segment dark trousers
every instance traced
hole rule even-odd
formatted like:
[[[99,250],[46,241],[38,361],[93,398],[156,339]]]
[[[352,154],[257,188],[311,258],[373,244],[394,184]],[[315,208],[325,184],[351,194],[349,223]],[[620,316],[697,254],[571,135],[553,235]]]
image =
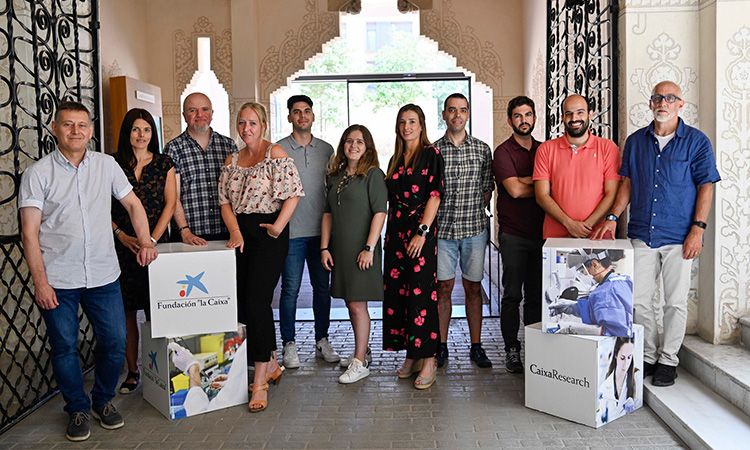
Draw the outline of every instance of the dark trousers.
[[[523,321],[525,325],[541,322],[542,280],[542,249],[544,241],[523,238],[505,233],[500,233],[500,250],[503,266],[502,283],[504,291],[501,303],[501,329],[506,352],[513,348],[520,351],[520,343],[518,339],[518,334],[520,317],[519,308],[523,299]]]
[[[236,249],[237,265],[238,319],[247,326],[248,354],[248,361],[266,362],[270,360],[272,352],[276,350],[276,337],[272,307],[273,294],[283,268],[288,249],[289,237],[288,225],[277,239],[268,235],[265,228],[258,226],[264,223],[274,223],[279,212],[271,214],[238,214],[237,219],[244,242],[243,253]]]

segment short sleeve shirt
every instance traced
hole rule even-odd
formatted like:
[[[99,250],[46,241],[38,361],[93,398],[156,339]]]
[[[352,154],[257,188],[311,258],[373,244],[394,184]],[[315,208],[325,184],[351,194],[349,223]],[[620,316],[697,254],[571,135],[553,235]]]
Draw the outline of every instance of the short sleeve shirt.
[[[479,235],[486,228],[487,218],[484,212],[484,194],[493,191],[493,185],[491,168],[492,160],[491,150],[487,144],[467,134],[463,143],[457,147],[445,136],[432,144],[441,151],[445,165],[445,182],[444,193],[438,213],[438,239],[458,240]]]
[[[111,197],[120,200],[131,192],[132,188],[125,174],[112,156],[88,150],[78,167],[71,164],[59,150],[55,150],[28,168],[23,174],[19,192],[19,208],[38,208],[42,214],[39,238],[43,261],[49,284],[56,289],[92,288],[106,285],[117,280],[121,273],[115,251],[111,222]]]
[[[656,248],[666,245],[683,243],[688,233],[692,223],[698,187],[703,184],[720,182],[720,180],[711,143],[707,136],[699,130],[689,126],[679,119],[677,130],[672,140],[660,151],[658,141],[654,133],[653,123],[633,133],[626,141],[620,175],[631,179],[631,190],[630,220],[628,226],[628,237],[642,241],[652,248]]]
[[[538,240],[542,238],[542,226],[544,218],[544,212],[537,203],[534,196],[526,198],[514,198],[508,193],[503,184],[504,180],[513,177],[523,178],[532,176],[534,167],[534,160],[540,143],[532,138],[532,144],[530,149],[523,148],[512,136],[495,149],[492,167],[498,190],[497,207],[499,232],[529,239]]]
[[[326,198],[325,179],[328,162],[333,154],[333,147],[325,141],[313,137],[310,143],[306,146],[298,144],[291,135],[281,139],[278,143],[293,160],[301,178],[305,196],[301,198],[290,222],[290,238],[295,238],[315,236],[321,236],[321,221],[325,205]]]
[[[212,130],[208,145],[205,151],[186,131],[165,145],[165,153],[173,159],[176,174],[180,176],[180,199],[188,225],[193,233],[197,235],[219,234],[226,231],[220,212],[217,185],[220,171],[228,155],[237,152],[237,147],[231,139]]]
[[[577,221],[583,221],[591,215],[604,197],[604,185],[606,181],[619,180],[620,154],[616,144],[610,140],[590,134],[586,143],[573,151],[565,136],[542,143],[537,152],[533,176],[533,180],[549,180],[551,197],[568,217]],[[570,237],[567,228],[547,214],[544,219],[543,230],[543,238],[562,237]]]

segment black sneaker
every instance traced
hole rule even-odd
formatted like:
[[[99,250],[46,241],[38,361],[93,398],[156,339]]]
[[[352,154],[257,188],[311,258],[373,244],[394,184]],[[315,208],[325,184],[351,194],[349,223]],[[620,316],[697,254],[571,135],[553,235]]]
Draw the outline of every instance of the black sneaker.
[[[484,349],[480,346],[472,346],[470,352],[470,360],[474,362],[478,367],[483,368],[491,368],[492,364],[491,360],[487,357]]]
[[[111,402],[110,402],[99,408],[93,408],[92,413],[93,417],[97,419],[102,427],[109,430],[117,429],[124,426],[124,419]]]
[[[514,348],[510,348],[506,353],[505,360],[506,371],[510,373],[524,373],[524,366],[520,355],[520,351]]]
[[[656,364],[654,364],[648,363],[644,361],[644,378],[648,377],[653,375],[656,369]]]
[[[87,440],[90,436],[90,422],[89,415],[84,412],[73,412],[70,416],[66,432],[66,438],[71,441],[76,442]]]
[[[442,368],[446,363],[449,357],[449,353],[447,344],[440,343],[439,347],[438,352],[436,356],[437,364],[437,368]]]
[[[674,384],[677,377],[676,366],[668,366],[663,364],[657,363],[652,379],[652,385],[662,387],[670,386]]]

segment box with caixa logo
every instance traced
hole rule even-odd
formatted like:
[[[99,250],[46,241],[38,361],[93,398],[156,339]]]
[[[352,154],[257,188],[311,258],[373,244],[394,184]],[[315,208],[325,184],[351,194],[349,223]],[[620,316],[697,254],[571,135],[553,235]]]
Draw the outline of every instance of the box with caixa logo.
[[[643,326],[632,324],[632,335],[627,337],[568,335],[543,333],[541,323],[525,326],[525,405],[530,408],[572,421],[597,428],[634,411],[643,405]]]
[[[205,246],[191,246],[179,243],[162,244],[158,245],[159,257],[149,267],[149,280],[151,321],[142,326],[143,394],[145,399],[170,419],[177,419],[248,402],[247,358],[245,342],[245,327],[237,322],[236,269],[234,250],[226,248],[225,242],[210,242]]]

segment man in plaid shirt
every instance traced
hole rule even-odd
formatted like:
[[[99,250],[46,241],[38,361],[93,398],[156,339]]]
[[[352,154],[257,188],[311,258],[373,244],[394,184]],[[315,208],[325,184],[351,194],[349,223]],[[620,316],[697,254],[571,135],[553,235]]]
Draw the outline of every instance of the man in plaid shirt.
[[[492,367],[492,363],[486,355],[481,345],[482,301],[481,286],[484,270],[484,253],[488,240],[487,219],[484,211],[490,200],[494,186],[491,169],[492,163],[492,154],[488,145],[468,134],[465,129],[469,116],[469,103],[466,97],[458,92],[446,97],[442,114],[447,127],[445,135],[433,144],[440,150],[445,162],[445,193],[438,212],[438,299],[441,342],[437,357],[438,367],[442,367],[448,359],[447,337],[452,310],[451,295],[454,287],[456,267],[459,257],[466,302],[466,310],[471,340],[470,359],[482,368]]]
[[[233,140],[216,132],[210,127],[213,111],[210,99],[203,93],[192,93],[185,98],[183,105],[183,116],[187,124],[187,130],[165,145],[165,153],[171,157],[175,167],[178,193],[174,221],[176,225],[172,230],[172,240],[193,245],[205,245],[210,240],[228,240],[228,234],[221,217],[218,199],[218,179],[220,170],[227,156],[238,150]]]

